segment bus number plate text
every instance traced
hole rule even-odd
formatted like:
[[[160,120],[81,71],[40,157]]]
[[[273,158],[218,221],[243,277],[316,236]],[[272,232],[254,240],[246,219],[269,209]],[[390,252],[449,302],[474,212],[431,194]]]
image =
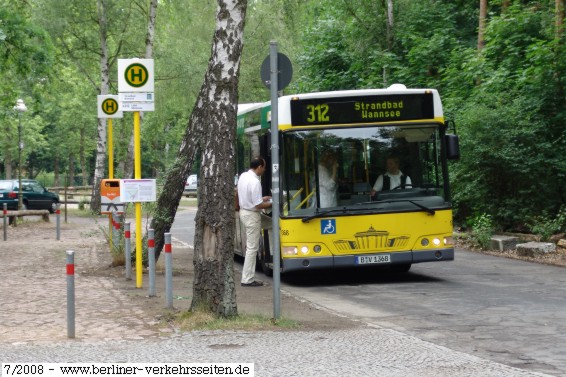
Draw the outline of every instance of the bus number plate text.
[[[389,263],[391,262],[389,254],[384,254],[382,255],[357,256],[356,259],[356,264],[374,264],[385,263]]]

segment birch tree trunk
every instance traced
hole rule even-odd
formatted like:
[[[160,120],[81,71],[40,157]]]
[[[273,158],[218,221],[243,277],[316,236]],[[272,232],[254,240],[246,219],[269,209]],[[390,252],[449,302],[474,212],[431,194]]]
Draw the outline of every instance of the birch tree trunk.
[[[207,71],[174,165],[167,176],[162,193],[158,198],[157,211],[152,223],[155,232],[157,256],[163,245],[163,234],[170,230],[196,151],[202,152],[202,162],[199,180],[199,206],[195,220],[194,282],[192,308],[204,308],[221,316],[237,315],[233,268],[234,218],[234,171],[236,120],[238,96],[237,92],[247,0],[218,0],[215,32]]]
[[[148,25],[145,42],[146,49],[145,54],[145,59],[153,59],[153,47],[155,36],[155,26],[157,11],[158,0],[151,0],[148,15]],[[124,178],[133,178],[134,162],[134,135],[132,134],[128,144],[126,156],[124,163]],[[143,121],[143,111],[140,115],[140,128]]]
[[[100,213],[101,200],[100,195],[100,182],[104,177],[106,158],[106,142],[107,138],[106,125],[106,118],[98,118],[96,154],[95,160],[94,177],[90,208],[93,213]],[[100,71],[101,77],[100,94],[103,95],[107,94],[109,90],[109,56],[107,42],[107,26],[104,0],[97,0],[100,42]]]

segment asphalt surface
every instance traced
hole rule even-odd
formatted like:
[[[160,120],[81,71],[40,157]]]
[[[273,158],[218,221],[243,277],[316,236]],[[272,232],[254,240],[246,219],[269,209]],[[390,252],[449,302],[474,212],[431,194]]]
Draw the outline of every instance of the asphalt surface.
[[[158,326],[153,319],[145,318],[143,309],[126,290],[117,289],[110,277],[76,270],[76,289],[81,306],[76,318],[81,336],[70,340],[66,335],[66,309],[64,269],[65,250],[73,248],[85,267],[91,269],[106,266],[108,253],[100,234],[91,227],[79,232],[75,229],[83,224],[64,224],[61,233],[61,241],[54,242],[50,239],[55,221],[9,231],[11,238],[7,241],[0,241],[2,260],[0,264],[0,362],[82,363],[254,363],[255,376],[451,376],[545,376],[541,374],[522,370],[450,349],[386,327],[367,325],[350,329],[305,331],[298,330],[276,331],[196,331],[183,333]],[[19,247],[24,240],[27,247]]]

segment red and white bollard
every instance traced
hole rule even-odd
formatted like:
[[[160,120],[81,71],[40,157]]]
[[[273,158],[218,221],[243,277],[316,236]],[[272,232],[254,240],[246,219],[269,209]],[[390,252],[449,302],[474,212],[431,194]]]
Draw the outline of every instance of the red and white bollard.
[[[149,292],[148,294],[150,298],[156,296],[155,279],[156,266],[155,263],[155,246],[154,233],[154,229],[148,229],[148,254],[149,276]]]
[[[56,212],[55,210],[56,216],[56,240],[60,240],[60,205],[58,202],[56,205]]]
[[[125,253],[126,280],[131,280],[132,269],[131,260],[131,239],[130,224],[129,222],[124,224],[125,247],[124,251]]]
[[[74,251],[67,251],[66,265],[67,285],[67,332],[68,338],[75,338],[75,291],[74,272],[75,268],[74,263]]]
[[[4,214],[3,221],[3,225],[4,241],[7,241],[7,203],[4,203],[3,206],[3,216]]]
[[[171,233],[165,233],[165,245],[164,249],[165,253],[165,273],[166,281],[165,279],[166,297],[166,308],[173,308],[172,281],[172,254],[171,237]]]

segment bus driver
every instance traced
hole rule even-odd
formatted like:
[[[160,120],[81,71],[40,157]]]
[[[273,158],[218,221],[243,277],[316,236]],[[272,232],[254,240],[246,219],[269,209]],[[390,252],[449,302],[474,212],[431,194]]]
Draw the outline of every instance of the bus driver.
[[[402,173],[399,168],[400,163],[398,157],[391,156],[387,158],[386,165],[386,173],[379,176],[376,181],[371,192],[371,196],[373,196],[379,191],[391,190],[399,188],[403,189],[408,186],[412,188],[412,185],[410,177]]]

